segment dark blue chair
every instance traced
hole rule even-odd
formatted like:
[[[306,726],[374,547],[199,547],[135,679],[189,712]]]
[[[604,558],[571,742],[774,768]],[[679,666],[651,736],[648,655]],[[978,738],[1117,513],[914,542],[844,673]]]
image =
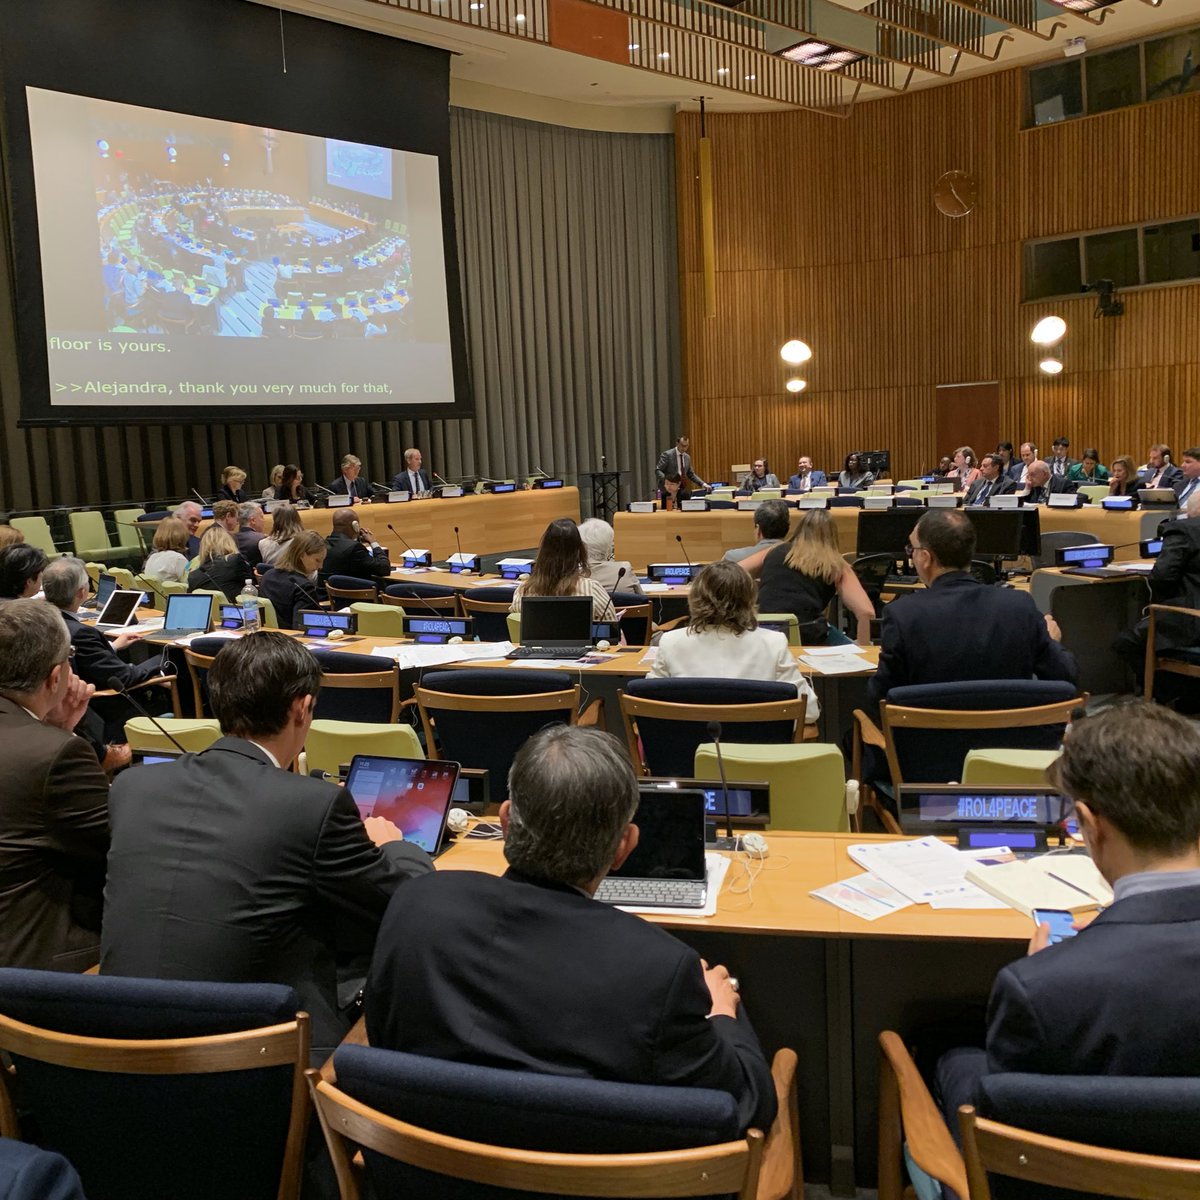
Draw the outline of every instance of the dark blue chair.
[[[627,644],[631,646],[645,646],[649,644],[653,628],[651,598],[639,592],[615,591],[610,594],[615,610],[624,612],[620,622],[621,631]]]
[[[15,1078],[0,1072],[0,1083],[36,1126],[42,1145],[65,1156],[79,1172],[88,1200],[208,1200],[221,1195],[248,1200],[281,1200],[298,1195],[307,1115],[303,1078],[309,1055],[308,1021],[292,988],[273,984],[218,984],[0,969],[0,1047],[12,1056]],[[16,1137],[18,1130],[4,1126],[0,1134]]]
[[[9,1138],[0,1138],[0,1197],[4,1200],[86,1200],[77,1172],[64,1158],[57,1154]]]
[[[719,510],[731,510],[736,509],[736,501],[717,498],[709,500],[709,508],[714,511]]]
[[[399,583],[387,586],[378,598],[380,602],[393,604],[403,608],[409,615],[430,615],[431,609],[440,615],[459,615],[458,592],[453,588],[441,585],[410,583]]]
[[[650,776],[693,777],[696,747],[713,740],[707,725],[714,720],[722,724],[722,739],[741,744],[796,743],[803,738],[805,700],[798,697],[793,683],[720,678],[652,678],[630,679],[619,696],[631,756]]]
[[[593,1156],[638,1154],[655,1156],[640,1168],[642,1178],[666,1196],[754,1196],[763,1146],[760,1133],[740,1134],[735,1101],[726,1093],[707,1089],[661,1087],[521,1072],[444,1061],[362,1046],[344,1046],[335,1053],[336,1084],[318,1083],[314,1072],[309,1077],[336,1168],[348,1169],[349,1159],[362,1144],[367,1178],[376,1197],[435,1196],[440,1200],[523,1200],[546,1196],[629,1195],[615,1184],[628,1181],[634,1170],[625,1159],[597,1163]],[[375,1125],[347,1143],[339,1116],[346,1111],[348,1098],[370,1108]],[[413,1164],[421,1160],[419,1142],[433,1142],[438,1134],[462,1140],[467,1146],[439,1153],[438,1173]],[[687,1151],[709,1150],[711,1154],[685,1171],[672,1170]],[[506,1174],[497,1151],[528,1151]],[[543,1154],[589,1156],[576,1164],[556,1157],[552,1167],[543,1164]],[[405,1138],[398,1138],[382,1123],[387,1119],[405,1123]],[[500,1186],[518,1177],[529,1187]]]
[[[880,706],[880,723],[893,787],[905,783],[944,783],[961,779],[965,757],[971,749],[1058,749],[1073,710],[1087,703],[1074,684],[1056,681],[1020,680],[985,680],[916,685],[893,688]],[[957,713],[952,727],[945,727],[945,718],[934,713]]]
[[[427,755],[488,771],[491,797],[497,801],[507,796],[507,773],[519,748],[534,734],[550,723],[575,724],[582,691],[565,672],[466,669],[427,672],[414,690],[423,725]]]
[[[317,647],[312,649],[321,669],[321,689],[314,708],[314,719],[383,724],[395,724],[399,713],[399,668],[384,658]]]
[[[486,642],[509,641],[507,615],[510,609],[514,592],[514,588],[492,587],[476,587],[462,593],[460,601],[465,616],[472,617],[475,623],[474,628],[479,640]]]
[[[327,595],[335,609],[341,610],[356,602],[375,603],[378,597],[378,588],[374,580],[342,575],[331,575],[322,581]]]

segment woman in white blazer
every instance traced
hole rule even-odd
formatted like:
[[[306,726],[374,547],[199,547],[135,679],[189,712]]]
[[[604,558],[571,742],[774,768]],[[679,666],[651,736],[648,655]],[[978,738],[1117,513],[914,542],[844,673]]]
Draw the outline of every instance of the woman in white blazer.
[[[662,636],[650,674],[654,677],[703,677],[752,679],[793,683],[799,695],[807,697],[805,724],[814,724],[820,716],[820,705],[808,679],[800,673],[785,634],[758,627],[754,606],[755,595],[753,581],[737,563],[722,560],[708,564],[690,584],[688,627],[669,631]]]

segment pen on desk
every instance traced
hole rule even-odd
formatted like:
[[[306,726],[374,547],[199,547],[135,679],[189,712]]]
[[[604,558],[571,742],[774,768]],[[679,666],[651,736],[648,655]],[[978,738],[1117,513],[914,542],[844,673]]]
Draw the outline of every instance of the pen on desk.
[[[1101,904],[1103,900],[1090,892],[1067,879],[1050,871],[1045,872],[1049,877],[1084,896],[1094,903]]]

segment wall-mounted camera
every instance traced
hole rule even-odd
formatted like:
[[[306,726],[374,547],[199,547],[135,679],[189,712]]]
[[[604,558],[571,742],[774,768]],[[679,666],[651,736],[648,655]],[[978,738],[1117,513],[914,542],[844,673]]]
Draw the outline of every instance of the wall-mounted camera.
[[[1101,279],[1092,283],[1084,284],[1083,292],[1094,291],[1098,296],[1097,306],[1093,314],[1095,318],[1106,317],[1117,317],[1123,315],[1125,308],[1124,302],[1118,298],[1116,286],[1111,279]]]

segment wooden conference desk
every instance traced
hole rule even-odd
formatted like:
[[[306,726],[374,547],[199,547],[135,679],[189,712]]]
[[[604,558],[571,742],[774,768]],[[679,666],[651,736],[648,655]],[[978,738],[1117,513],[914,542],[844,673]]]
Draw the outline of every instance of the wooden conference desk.
[[[578,489],[565,487],[560,489],[535,489],[499,495],[490,494],[414,500],[397,504],[379,503],[356,506],[355,511],[362,527],[370,529],[395,562],[401,560],[405,547],[387,527],[391,522],[412,547],[431,550],[434,559],[444,560],[458,550],[453,527],[459,526],[462,550],[466,553],[495,555],[538,544],[547,525],[555,519],[569,518],[578,522],[580,517]],[[301,511],[303,527],[328,535],[337,509],[314,508]],[[267,533],[272,525],[269,513],[264,517]]]
[[[1013,910],[939,910],[918,905],[869,923],[809,896],[811,889],[860,873],[845,850],[853,842],[887,840],[869,835],[768,833],[770,854],[746,892],[747,870],[735,861],[726,877],[714,918],[652,917],[711,961],[723,963],[735,975],[768,1059],[781,1046],[791,1046],[799,1056],[800,1115],[806,1178],[811,1182],[831,1181],[836,1194],[853,1195],[853,1186],[876,1187],[878,1032],[887,1027],[909,1034],[986,1000],[997,970],[1023,954],[1032,924]],[[437,861],[438,869],[470,869],[499,875],[505,866],[499,841],[461,840]]]
[[[675,536],[682,535],[687,557],[694,562],[707,562],[721,557],[727,549],[755,544],[757,540],[752,511],[722,509],[708,512],[657,511],[653,513],[615,513],[615,558],[629,561],[639,570],[651,562],[679,562],[684,558]],[[1166,511],[1109,512],[1096,505],[1086,505],[1079,509],[1040,508],[1040,528],[1043,533],[1072,530],[1095,536],[1097,541],[1126,547],[1116,552],[1116,559],[1138,559],[1138,541],[1152,536],[1160,521],[1171,514]],[[828,510],[834,520],[842,553],[855,553],[859,508],[833,508]],[[800,510],[793,510],[791,520],[798,521]]]

